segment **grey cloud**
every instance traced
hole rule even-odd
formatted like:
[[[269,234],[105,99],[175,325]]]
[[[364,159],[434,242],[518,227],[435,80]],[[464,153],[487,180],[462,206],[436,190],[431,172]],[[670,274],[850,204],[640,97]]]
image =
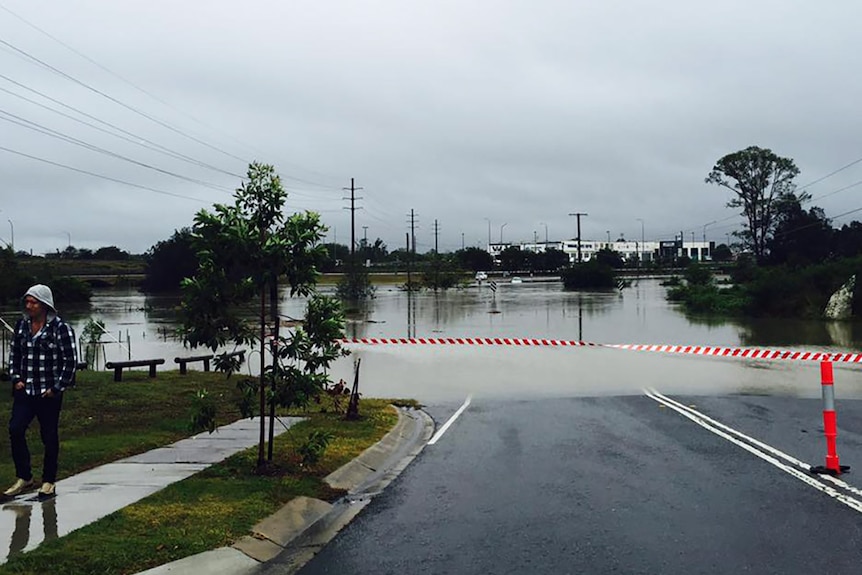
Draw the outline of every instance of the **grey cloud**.
[[[285,176],[291,209],[315,209],[344,243],[349,225],[343,189],[352,175],[363,188],[359,223],[393,247],[401,247],[410,208],[420,213],[420,245],[430,246],[433,219],[440,221],[442,249],[486,241],[491,218],[493,240],[505,222],[504,239],[515,241],[543,237],[546,223],[552,240],[574,235],[573,211],[585,211],[584,237],[640,236],[640,217],[649,238],[684,230],[700,236],[704,224],[730,216],[727,193],[702,181],[718,157],[755,143],[797,160],[803,184],[858,158],[859,42],[856,27],[862,7],[847,1],[818,5],[802,2],[644,3],[624,2],[330,2],[326,3],[230,2],[145,3],[47,2],[40,5],[8,0],[3,4],[205,124],[152,100],[0,12],[0,22],[10,26],[9,41],[138,108],[239,157],[242,162],[165,130],[5,51],[0,51],[3,73],[131,131],[235,174],[244,174],[246,158],[272,162]],[[43,251],[64,247],[68,231],[77,246],[117,245],[140,252],[190,222],[196,210],[230,197],[0,123],[1,145],[199,200],[195,202],[125,187],[1,153],[0,217],[14,219],[17,245]],[[240,185],[239,178],[189,165],[94,132],[0,93],[0,107],[147,163],[230,188]],[[812,187],[815,197],[862,179],[862,164]],[[858,207],[852,190],[823,199],[828,216]],[[36,197],[52,217],[35,218],[22,198]],[[709,228],[718,240],[740,222],[734,220]]]

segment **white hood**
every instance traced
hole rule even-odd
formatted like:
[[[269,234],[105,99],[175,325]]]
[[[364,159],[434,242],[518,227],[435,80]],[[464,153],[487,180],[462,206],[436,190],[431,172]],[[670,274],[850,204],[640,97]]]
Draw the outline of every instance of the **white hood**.
[[[47,286],[42,284],[37,284],[28,289],[24,297],[30,296],[41,302],[50,308],[50,311],[56,312],[56,310],[51,289]]]

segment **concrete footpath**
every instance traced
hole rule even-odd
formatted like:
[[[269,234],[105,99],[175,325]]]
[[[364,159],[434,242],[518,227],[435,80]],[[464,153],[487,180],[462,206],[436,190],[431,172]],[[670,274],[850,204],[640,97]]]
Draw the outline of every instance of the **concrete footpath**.
[[[42,503],[34,501],[35,491],[0,504],[0,563],[15,554],[32,550],[43,542],[63,536],[192,475],[236,453],[257,445],[260,423],[255,419],[245,419],[219,428],[213,434],[203,433],[151,451],[91,469],[57,482],[57,498]],[[347,518],[345,511],[357,511],[364,494],[380,490],[400,472],[424,446],[433,431],[433,420],[422,411],[399,409],[399,422],[381,441],[326,478],[330,485],[346,489],[349,495],[334,504],[308,498],[298,498],[258,524],[249,535],[230,548],[218,549],[146,571],[147,574],[184,573],[240,574],[252,572],[257,566],[281,553],[290,542],[312,526]],[[274,433],[279,434],[298,422],[301,418],[282,418]]]
[[[367,449],[358,457],[324,478],[330,485],[347,490],[347,496],[333,503],[306,497],[296,498],[277,511],[254,526],[251,533],[231,546],[203,553],[142,572],[137,575],[178,575],[206,573],[212,575],[244,575],[265,571],[267,562],[279,556],[280,572],[289,573],[297,570],[309,560],[368,504],[373,496],[383,490],[420,453],[434,432],[434,422],[425,411],[399,408],[399,418],[395,427],[376,444]]]

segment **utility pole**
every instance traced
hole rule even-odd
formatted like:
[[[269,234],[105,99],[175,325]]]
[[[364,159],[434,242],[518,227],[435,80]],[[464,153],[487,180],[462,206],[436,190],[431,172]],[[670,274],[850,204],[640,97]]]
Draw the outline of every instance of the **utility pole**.
[[[639,258],[638,265],[639,268],[643,266],[643,256],[645,239],[644,228],[644,220],[641,218],[637,218],[637,221],[640,221],[642,230]]]
[[[438,243],[438,242],[440,227],[437,219],[434,220],[433,229],[435,241],[435,254],[439,254]]]
[[[581,225],[580,227],[581,216],[587,217],[589,215],[586,213],[575,212],[577,213],[570,213],[569,216],[575,216],[577,221],[577,259],[578,263],[582,263],[581,238]]]
[[[364,198],[358,197],[360,198],[355,197],[355,192],[364,188],[355,188],[354,178],[351,178],[351,184],[350,188],[343,188],[346,192],[348,189],[351,193],[350,198],[342,198],[346,200],[350,199],[350,207],[344,209],[349,209],[351,212],[351,238],[350,253],[352,257],[355,252],[355,213],[356,209],[362,209],[355,207],[355,200]]]
[[[407,271],[408,279],[407,284],[408,294],[412,288],[411,269],[410,244],[410,234],[405,232],[406,240],[406,247],[407,267]]]
[[[410,216],[410,243],[408,246],[408,251],[412,251],[415,256],[416,247],[415,234],[415,214],[413,209],[411,209]]]
[[[464,251],[465,247],[465,241],[464,236],[465,236],[464,232],[461,232],[462,240],[462,251]]]

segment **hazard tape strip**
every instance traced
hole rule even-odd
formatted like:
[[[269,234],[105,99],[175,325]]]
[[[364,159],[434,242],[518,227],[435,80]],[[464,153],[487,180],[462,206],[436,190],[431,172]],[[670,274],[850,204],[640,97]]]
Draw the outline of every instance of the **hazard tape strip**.
[[[702,346],[663,345],[641,344],[604,344],[572,340],[541,339],[529,338],[344,338],[341,343],[348,344],[375,345],[442,345],[507,346],[572,347],[601,347],[625,350],[737,358],[771,360],[806,361],[830,361],[838,363],[862,363],[862,353],[838,353],[777,350],[754,348],[741,348]]]
[[[517,346],[580,346],[601,347],[602,344],[572,340],[559,340],[516,338],[344,338],[341,343],[350,344],[381,345],[480,345]]]

